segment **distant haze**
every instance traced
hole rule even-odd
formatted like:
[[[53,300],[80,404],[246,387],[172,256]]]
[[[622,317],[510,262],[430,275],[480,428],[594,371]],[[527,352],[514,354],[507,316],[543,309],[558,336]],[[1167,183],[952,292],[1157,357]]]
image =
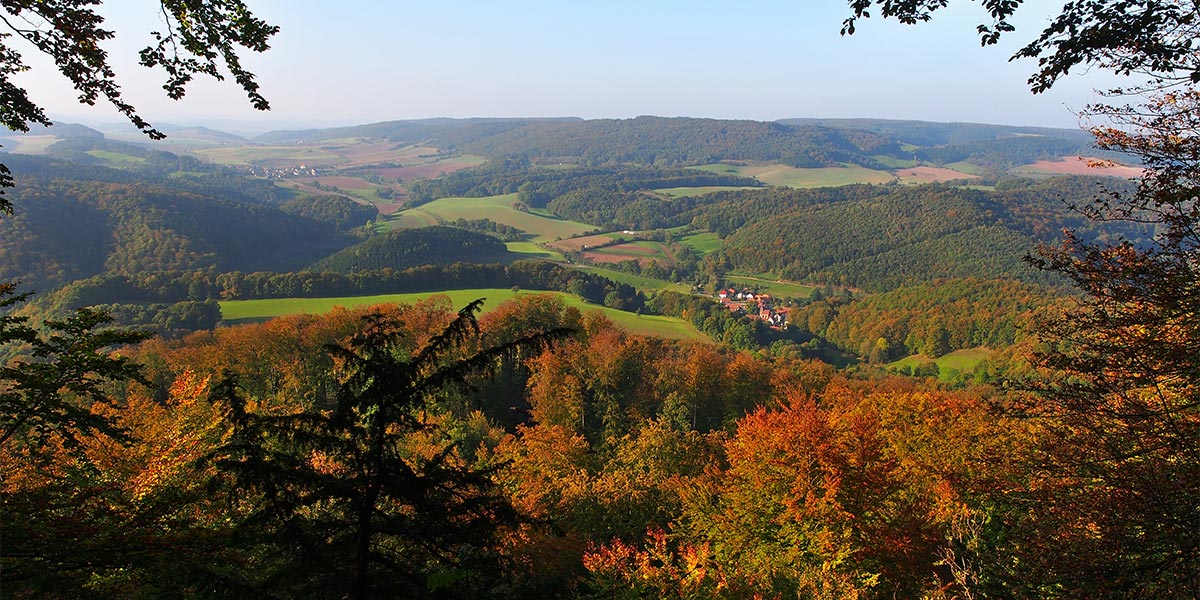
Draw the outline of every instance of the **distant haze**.
[[[1050,7],[1023,6],[1017,20],[1018,30],[997,47],[980,48],[974,26],[989,19],[977,4],[957,3],[926,25],[908,27],[875,19],[861,23],[857,35],[842,38],[837,32],[848,11],[843,2],[731,2],[666,0],[650,2],[554,3],[529,0],[501,3],[475,1],[443,3],[316,2],[312,0],[265,0],[252,4],[259,15],[282,28],[269,53],[245,57],[274,108],[265,115],[251,109],[235,84],[197,80],[183,102],[167,101],[160,87],[164,76],[135,65],[134,56],[160,24],[152,4],[109,2],[102,7],[119,38],[107,46],[129,98],[151,120],[203,125],[238,133],[442,116],[576,116],[586,118],[622,118],[647,115],[773,120],[796,117],[865,117],[1063,127],[1077,127],[1077,112],[1097,99],[1091,89],[1113,83],[1095,73],[1067,78],[1048,94],[1033,96],[1024,82],[1037,65],[1029,60],[1008,63],[1008,57],[1036,34],[1051,15]],[[13,79],[31,90],[34,99],[63,120],[98,123],[120,120],[110,106],[82,107],[63,78],[31,50],[22,50],[35,69]]]

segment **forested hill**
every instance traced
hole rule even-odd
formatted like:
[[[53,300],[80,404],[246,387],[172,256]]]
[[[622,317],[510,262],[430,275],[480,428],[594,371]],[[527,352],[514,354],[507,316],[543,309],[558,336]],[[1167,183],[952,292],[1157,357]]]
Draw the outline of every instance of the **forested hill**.
[[[1092,137],[1089,133],[1080,129],[1046,128],[957,122],[951,123],[922,121],[855,118],[827,119],[816,118],[789,118],[776,122],[793,126],[818,126],[844,130],[866,131],[901,143],[919,146],[935,146],[952,145],[1024,136],[1062,139],[1090,145]]]
[[[300,143],[350,137],[384,139],[400,144],[414,144],[434,141],[451,146],[460,145],[515,129],[552,121],[577,121],[581,119],[493,118],[472,118],[464,119],[442,118],[389,121],[352,126],[294,131],[283,130],[268,132],[253,139],[254,143],[273,144]]]
[[[408,144],[427,143],[440,148],[495,158],[517,156],[542,159],[577,159],[589,164],[626,163],[669,165],[689,165],[728,160],[746,160],[778,162],[798,167],[820,167],[849,163],[876,167],[880,165],[869,155],[894,152],[898,148],[887,139],[873,133],[812,126],[795,127],[778,123],[751,121],[641,116],[633,119],[476,119],[464,120],[442,119],[377,123],[354,127],[294,132],[271,132],[255,140],[266,143],[285,143],[361,136]]]
[[[509,257],[505,244],[493,236],[445,226],[431,226],[390,232],[370,238],[363,242],[327,257],[312,265],[310,270],[322,272],[349,273],[387,268],[402,269],[431,264],[449,264],[457,262],[503,262]]]
[[[872,291],[888,290],[915,281],[960,277],[1011,278],[1050,284],[1055,280],[1021,261],[1040,242],[1054,242],[1063,226],[1074,229],[1083,240],[1117,236],[1136,241],[1150,234],[1147,229],[1092,223],[1068,206],[1085,204],[1104,188],[1120,187],[1112,180],[1074,177],[1035,182],[1013,181],[992,192],[936,185],[893,189],[868,187],[786,192],[752,190],[722,194],[720,202],[698,209],[692,225],[728,234],[723,247],[706,259],[722,268],[758,273],[775,273],[787,279],[860,287]]]
[[[9,192],[19,209],[14,216],[0,220],[0,281],[19,279],[26,288],[41,290],[104,272],[129,273],[151,270],[203,269],[232,270],[293,269],[353,243],[354,239],[331,224],[266,205],[246,203],[144,183],[118,181],[121,177],[105,169],[87,168],[101,177],[88,181],[79,173],[75,179],[49,179],[20,172],[17,187]]]

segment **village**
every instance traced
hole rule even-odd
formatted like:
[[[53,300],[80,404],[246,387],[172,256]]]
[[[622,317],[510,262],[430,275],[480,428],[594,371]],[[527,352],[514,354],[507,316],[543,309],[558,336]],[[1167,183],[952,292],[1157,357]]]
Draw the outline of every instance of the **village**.
[[[753,319],[761,320],[771,327],[777,329],[784,329],[788,323],[788,307],[774,307],[774,300],[771,295],[757,292],[748,288],[739,289],[733,288],[728,288],[717,291],[717,302],[736,315],[745,315]]]

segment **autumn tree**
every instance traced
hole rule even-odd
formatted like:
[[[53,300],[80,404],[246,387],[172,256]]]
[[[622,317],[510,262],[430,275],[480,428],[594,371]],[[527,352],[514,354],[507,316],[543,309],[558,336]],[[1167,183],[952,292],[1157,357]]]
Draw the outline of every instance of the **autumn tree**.
[[[1200,597],[1200,417],[1200,205],[1197,200],[1200,189],[1200,92],[1190,88],[1161,94],[1139,107],[1108,107],[1105,112],[1115,125],[1095,130],[1101,148],[1135,154],[1148,168],[1134,194],[1113,193],[1082,209],[1094,219],[1154,224],[1158,233],[1148,242],[1087,243],[1069,232],[1060,246],[1041,248],[1036,265],[1069,277],[1084,294],[1075,309],[1044,327],[1042,337],[1054,346],[1037,354],[1040,364],[1057,375],[1041,389],[1044,400],[1033,412],[1046,417],[1054,430],[1044,450],[1044,461],[1070,483],[1056,486],[1039,514],[1077,549],[1072,561],[1053,564],[1049,577],[1100,583],[1090,596]],[[1089,564],[1085,573],[1073,565]]]
[[[336,363],[340,386],[333,410],[312,409],[283,414],[255,412],[233,380],[226,380],[213,392],[224,408],[229,428],[228,441],[210,455],[208,462],[225,474],[226,487],[235,506],[252,493],[254,506],[245,523],[267,558],[251,577],[260,590],[273,593],[351,597],[463,597],[487,595],[499,572],[495,533],[500,524],[514,522],[515,511],[490,480],[490,471],[473,469],[458,456],[452,444],[437,445],[427,414],[436,398],[448,388],[463,384],[471,372],[494,365],[497,358],[519,348],[535,347],[564,334],[564,330],[532,333],[502,344],[481,349],[476,346],[479,331],[474,316],[482,301],[476,301],[465,308],[441,331],[414,351],[400,322],[382,315],[369,315],[348,344],[326,347]]]

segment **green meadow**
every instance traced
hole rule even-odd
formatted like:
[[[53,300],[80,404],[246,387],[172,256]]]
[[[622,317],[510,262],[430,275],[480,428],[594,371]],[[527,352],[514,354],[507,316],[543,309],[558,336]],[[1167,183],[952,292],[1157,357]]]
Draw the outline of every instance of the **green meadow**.
[[[887,183],[894,180],[894,176],[888,172],[869,169],[856,165],[847,165],[836,167],[808,168],[798,168],[780,164],[754,165],[736,165],[721,163],[716,163],[692,168],[716,173],[731,174],[752,177],[770,185],[785,187],[804,188],[841,186],[857,183]]]
[[[560,261],[564,260],[563,255],[559,252],[539,245],[531,242],[506,242],[506,246],[509,252],[520,255],[520,258]]]
[[[147,161],[143,158],[123,153],[101,150],[90,150],[85,153],[114,165],[123,166],[143,164]]]
[[[717,234],[710,232],[702,232],[688,235],[679,239],[680,243],[687,245],[691,247],[701,254],[705,254],[720,249],[723,243],[722,239]]]
[[[791,282],[779,281],[743,275],[726,275],[725,280],[730,283],[747,287],[778,297],[809,298],[817,287]]]
[[[750,186],[697,186],[693,187],[683,187],[661,188],[651,190],[657,193],[668,196],[673,198],[699,196],[712,193],[724,191],[732,191],[752,189],[760,189]]]
[[[588,303],[573,295],[561,292],[523,291],[514,292],[510,289],[490,288],[366,296],[322,298],[294,298],[224,301],[220,302],[223,319],[228,322],[251,321],[291,314],[320,314],[328,312],[336,306],[349,308],[389,303],[411,303],[436,295],[446,295],[456,308],[480,298],[486,298],[482,312],[486,313],[518,295],[549,294],[561,297],[565,305],[577,308],[582,311],[599,311],[618,325],[633,333],[677,339],[708,341],[707,337],[684,320],[662,316],[640,315]]]
[[[496,196],[473,198],[443,198],[424,204],[417,208],[399,212],[392,216],[391,220],[404,219],[405,215],[413,211],[420,211],[441,220],[452,221],[459,218],[470,219],[484,218],[520,229],[535,236],[533,242],[543,242],[572,237],[594,230],[594,226],[572,221],[519,210],[511,206],[518,201],[516,193]]]
[[[964,373],[972,372],[982,361],[993,354],[993,350],[985,348],[973,348],[955,351],[934,359],[918,354],[909,356],[887,365],[889,369],[896,370],[906,366],[914,368],[924,363],[931,361],[937,364],[939,369],[939,380],[949,381],[955,372]]]

